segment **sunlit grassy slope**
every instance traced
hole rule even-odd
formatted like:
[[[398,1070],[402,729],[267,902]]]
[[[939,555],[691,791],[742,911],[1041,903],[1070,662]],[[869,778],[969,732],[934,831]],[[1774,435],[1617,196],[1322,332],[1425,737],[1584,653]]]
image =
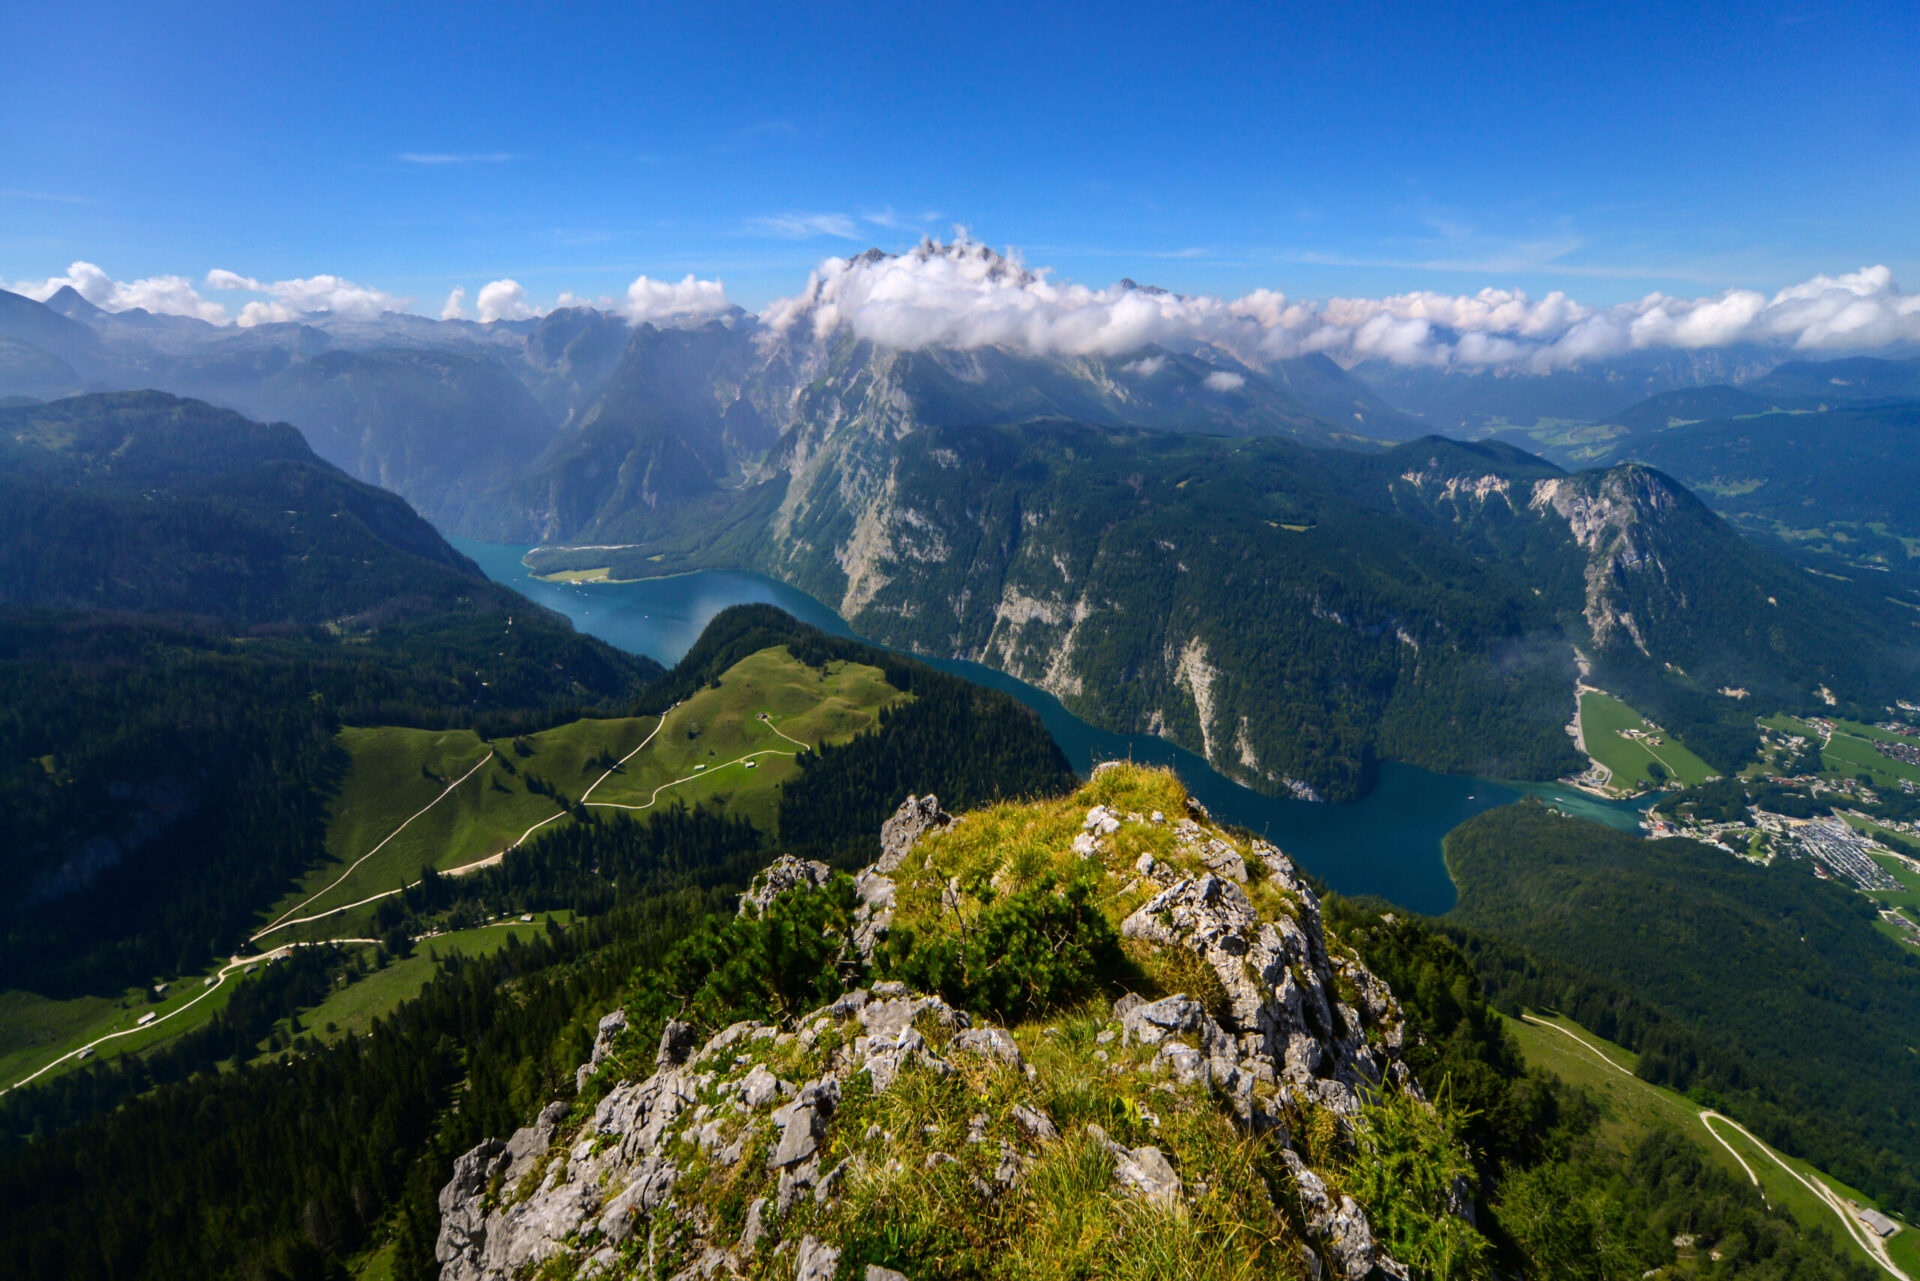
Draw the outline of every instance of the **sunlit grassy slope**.
[[[538,913],[531,923],[516,919],[431,937],[417,942],[413,953],[340,988],[319,1004],[302,1011],[299,1016],[306,1033],[325,1043],[352,1033],[366,1035],[375,1020],[393,1012],[400,1004],[417,996],[447,958],[454,956],[483,957],[507,945],[510,938],[529,939],[547,930],[549,920],[564,924],[572,918],[569,912]]]
[[[1753,1141],[1731,1126],[1715,1122],[1710,1133],[1699,1103],[1631,1075],[1638,1055],[1595,1035],[1571,1020],[1535,1013],[1531,1018],[1554,1025],[1548,1028],[1535,1021],[1509,1020],[1507,1025],[1521,1045],[1528,1063],[1592,1091],[1603,1104],[1602,1137],[1622,1149],[1650,1129],[1667,1128],[1686,1137],[1735,1178],[1757,1181],[1770,1206],[1790,1215],[1806,1229],[1845,1241],[1845,1235],[1832,1209],[1776,1163],[1776,1157],[1809,1179],[1821,1180],[1842,1196],[1872,1206],[1871,1199],[1803,1162]],[[1915,1233],[1910,1228],[1897,1235],[1902,1250],[1912,1250]],[[1865,1252],[1848,1240],[1853,1253],[1871,1264]]]
[[[93,1057],[102,1060],[149,1047],[204,1024],[227,1002],[234,986],[246,976],[236,971],[215,991],[207,995],[206,980],[209,972],[172,982],[163,1000],[150,1004],[140,990],[130,990],[118,998],[91,996],[57,1000],[21,990],[0,991],[0,1086],[10,1085],[73,1050],[106,1035],[137,1027],[138,1018],[151,1011],[167,1021],[99,1045]],[[54,1070],[50,1077],[77,1065],[70,1063]]]
[[[444,872],[497,856],[541,825],[568,821],[559,799],[638,814],[664,803],[714,803],[771,831],[778,809],[779,785],[794,775],[796,754],[827,742],[842,742],[875,722],[882,706],[902,697],[875,667],[843,662],[809,668],[782,646],[752,654],[661,718],[582,720],[538,734],[487,741],[468,731],[424,731],[391,727],[355,728],[341,732],[353,762],[333,808],[327,843],[332,859],[314,870],[261,920],[263,926],[315,916],[409,884],[429,865]],[[261,943],[339,936],[365,926],[371,907],[274,929]]]

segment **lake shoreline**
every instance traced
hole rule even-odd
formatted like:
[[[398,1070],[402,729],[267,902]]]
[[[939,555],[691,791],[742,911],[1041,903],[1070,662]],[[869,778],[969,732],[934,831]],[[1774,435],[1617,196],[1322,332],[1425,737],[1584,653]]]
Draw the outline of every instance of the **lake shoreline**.
[[[1372,789],[1356,802],[1326,803],[1265,796],[1218,772],[1195,754],[1155,736],[1104,731],[1072,715],[1050,694],[984,665],[898,651],[940,670],[1013,696],[1040,716],[1076,771],[1086,775],[1100,759],[1129,759],[1175,769],[1191,793],[1219,819],[1262,835],[1339,893],[1377,895],[1413,911],[1436,916],[1450,910],[1457,896],[1440,847],[1446,833],[1479,813],[1533,795],[1564,810],[1625,830],[1639,830],[1639,809],[1630,802],[1604,801],[1554,782],[1521,782],[1439,774],[1399,762],[1382,762]],[[522,561],[526,547],[453,540],[456,546],[493,578],[570,617],[582,631],[670,666],[682,657],[714,614],[735,603],[768,603],[832,634],[889,649],[855,633],[839,615],[812,597],[777,580],[749,571],[701,570],[629,580],[553,581],[536,577]]]

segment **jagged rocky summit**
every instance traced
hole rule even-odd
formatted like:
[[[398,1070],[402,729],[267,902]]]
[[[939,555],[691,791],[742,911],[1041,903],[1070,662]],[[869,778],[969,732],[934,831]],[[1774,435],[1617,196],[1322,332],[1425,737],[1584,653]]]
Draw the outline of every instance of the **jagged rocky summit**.
[[[1169,776],[1127,767],[1097,776],[1072,799],[951,818],[930,798],[910,798],[886,827],[883,857],[854,878],[858,898],[841,963],[854,982],[842,996],[781,1025],[746,1019],[706,1035],[678,1020],[664,1026],[647,1076],[637,1075],[625,1011],[604,1018],[575,1100],[557,1099],[507,1141],[488,1140],[461,1157],[440,1196],[442,1281],[545,1277],[895,1277],[952,1274],[940,1242],[975,1251],[964,1275],[1034,1275],[1052,1252],[1105,1232],[1125,1239],[1132,1273],[1152,1276],[1156,1248],[1169,1268],[1204,1275],[1209,1242],[1252,1224],[1276,1276],[1406,1278],[1344,1182],[1335,1153],[1369,1125],[1369,1104],[1390,1090],[1426,1107],[1401,1056],[1401,1015],[1389,989],[1323,928],[1317,897],[1278,849],[1221,831]],[[1129,991],[1003,1025],[962,1008],[966,993],[921,991],[882,975],[897,958],[887,939],[976,912],[982,876],[1006,899],[1037,857],[1082,873],[1153,999]],[[836,875],[823,864],[781,857],[742,896],[742,914],[766,914],[783,896],[822,890]],[[1463,1185],[1440,1213],[1472,1214]]]

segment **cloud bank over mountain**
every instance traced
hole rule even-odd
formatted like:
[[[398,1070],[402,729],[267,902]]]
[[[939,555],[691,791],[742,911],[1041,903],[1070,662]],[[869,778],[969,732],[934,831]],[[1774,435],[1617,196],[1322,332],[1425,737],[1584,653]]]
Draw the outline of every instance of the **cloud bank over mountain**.
[[[1752,344],[1805,354],[1877,351],[1920,345],[1920,296],[1904,292],[1884,265],[1808,280],[1770,294],[1739,288],[1700,298],[1657,294],[1609,307],[1588,306],[1557,291],[1536,299],[1519,289],[1488,288],[1462,296],[1423,291],[1373,298],[1294,299],[1279,291],[1259,288],[1236,298],[1178,294],[1125,281],[1101,289],[1061,280],[963,236],[948,244],[927,240],[905,254],[828,258],[813,271],[800,293],[771,302],[757,317],[771,336],[817,342],[840,330],[893,349],[1009,347],[1049,356],[1120,357],[1150,346],[1220,348],[1251,364],[1320,352],[1344,364],[1377,359],[1408,366],[1519,369],[1542,373],[1639,351],[1707,349]],[[270,282],[216,268],[199,281],[173,274],[119,282],[95,264],[77,261],[64,275],[14,284],[13,290],[41,300],[67,285],[108,312],[134,308],[242,327],[330,313],[357,320],[412,308],[415,300],[329,274]],[[689,274],[677,281],[638,276],[619,300],[561,294],[552,306],[596,305],[638,323],[694,323],[733,313],[723,282]],[[534,319],[554,309],[534,303],[521,283],[505,277],[479,286],[469,309],[467,287],[452,289],[439,313],[442,319],[488,322]],[[201,288],[259,294],[230,318],[227,306],[201,295]]]
[[[1701,299],[1652,294],[1635,302],[1604,308],[1586,306],[1557,291],[1535,300],[1521,290],[1485,289],[1469,296],[1419,292],[1384,297],[1298,301],[1264,288],[1233,299],[1171,293],[1126,282],[1101,289],[1063,282],[965,239],[949,244],[925,243],[908,254],[829,259],[813,272],[803,292],[767,306],[760,318],[777,332],[821,339],[843,326],[864,339],[895,348],[1010,346],[1048,355],[1115,357],[1156,345],[1213,344],[1253,362],[1320,352],[1346,363],[1375,358],[1409,366],[1515,366],[1541,372],[1645,349],[1694,349],[1754,343],[1813,353],[1867,350],[1920,342],[1920,296],[1902,293],[1887,268],[1875,266],[1837,277],[1821,276],[1770,295],[1739,288]]]

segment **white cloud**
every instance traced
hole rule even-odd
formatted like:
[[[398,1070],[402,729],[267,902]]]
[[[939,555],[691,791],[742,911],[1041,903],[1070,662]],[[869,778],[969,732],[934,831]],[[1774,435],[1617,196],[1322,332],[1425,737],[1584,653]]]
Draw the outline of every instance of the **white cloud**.
[[[349,319],[368,320],[388,311],[405,311],[414,301],[328,274],[267,283],[223,269],[210,270],[205,282],[214,289],[243,291],[268,295],[266,300],[246,303],[237,320],[242,328],[264,323],[286,323],[311,314],[326,312]]]
[[[1294,300],[1278,290],[1257,289],[1235,298],[1176,294],[1129,284],[1094,288],[1062,280],[977,244],[960,228],[951,244],[928,241],[898,257],[874,252],[822,261],[799,294],[771,302],[759,316],[771,335],[813,342],[840,331],[893,348],[1005,346],[1042,354],[1126,359],[1122,373],[1150,378],[1162,364],[1139,353],[1153,344],[1184,352],[1212,346],[1253,367],[1281,358],[1320,352],[1346,364],[1369,359],[1446,368],[1502,367],[1543,372],[1642,350],[1693,350],[1749,344],[1803,354],[1833,354],[1920,345],[1920,295],[1905,293],[1884,265],[1808,280],[1771,293],[1739,288],[1693,298],[1654,293],[1635,301],[1599,308],[1556,291],[1536,298],[1521,290],[1490,288],[1462,296],[1420,290],[1377,298]],[[94,263],[79,261],[57,277],[12,283],[12,290],[43,301],[65,285],[108,312],[134,308],[244,326],[293,320],[323,312],[358,320],[412,308],[413,300],[329,274],[269,282],[217,268],[198,281],[173,274],[118,281]],[[730,310],[723,283],[689,275],[678,281],[635,278],[620,301],[561,293],[555,307],[590,305],[617,311],[633,323],[698,321]],[[546,315],[512,278],[483,285],[471,305],[482,322]],[[887,225],[898,217],[885,210],[864,215],[798,214],[763,221],[793,226],[793,234],[852,235],[862,225]],[[439,313],[446,320],[469,315],[467,289],[451,290]],[[201,295],[202,289],[255,295],[237,313]]]
[[[1215,370],[1206,375],[1202,382],[1208,389],[1221,392],[1229,392],[1238,390],[1246,384],[1246,377],[1240,373],[1223,370]]]
[[[11,290],[43,302],[63,287],[70,286],[89,302],[105,310],[115,312],[139,308],[158,314],[188,316],[218,324],[226,322],[226,308],[201,297],[190,278],[169,275],[150,277],[130,282],[115,281],[96,264],[78,261],[70,265],[66,275],[52,277],[40,282],[16,282]]]
[[[1059,281],[961,236],[949,245],[928,241],[906,254],[830,258],[812,273],[802,293],[770,303],[760,317],[775,333],[818,340],[844,328],[859,338],[896,348],[1007,346],[1050,355],[1115,357],[1155,343],[1177,348],[1212,345],[1253,363],[1321,351],[1346,363],[1375,358],[1405,365],[1525,368],[1540,372],[1644,349],[1695,349],[1754,343],[1810,352],[1867,350],[1920,341],[1920,295],[1903,294],[1885,266],[1834,277],[1820,276],[1771,296],[1740,288],[1691,300],[1655,293],[1634,302],[1598,309],[1556,291],[1537,299],[1518,289],[1485,289],[1468,296],[1415,292],[1385,297],[1296,302],[1265,288],[1232,300],[1119,285],[1100,290]],[[1143,361],[1133,361],[1123,371],[1149,375]]]
[[[691,273],[679,282],[653,280],[644,275],[635,279],[627,288],[627,302],[618,309],[632,323],[706,317],[724,313],[729,307],[722,282],[715,280],[699,280]]]
[[[482,324],[503,320],[523,320],[538,316],[544,313],[527,302],[523,286],[513,279],[500,279],[489,283],[481,288],[476,299],[478,318]]]

